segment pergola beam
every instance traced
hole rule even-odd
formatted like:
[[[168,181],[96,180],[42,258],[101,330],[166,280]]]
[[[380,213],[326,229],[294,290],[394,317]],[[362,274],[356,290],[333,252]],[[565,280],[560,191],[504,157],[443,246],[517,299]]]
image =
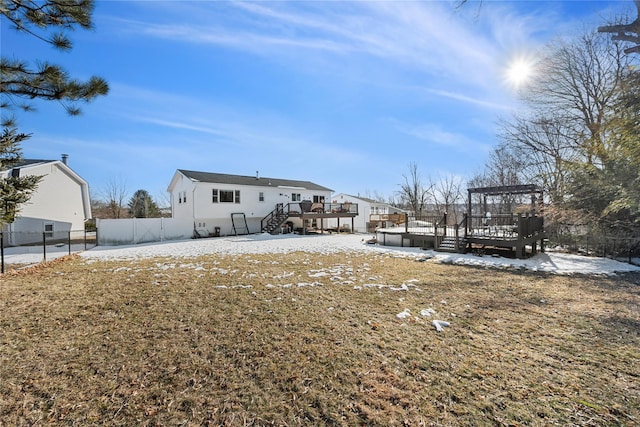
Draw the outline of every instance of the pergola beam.
[[[534,205],[536,200],[535,194],[540,194],[540,202],[542,199],[543,190],[538,186],[534,184],[523,184],[517,185],[494,186],[484,187],[468,188],[468,193],[467,216],[469,220],[472,218],[472,194],[481,194],[483,197],[483,205],[482,209],[485,213],[487,209],[486,201],[487,196],[514,195],[530,194],[531,196],[532,208],[535,209]]]
[[[478,193],[491,196],[496,195],[506,195],[510,194],[514,195],[519,194],[542,193],[542,189],[540,189],[537,185],[533,184],[525,184],[521,185],[495,186],[485,187],[469,188],[468,190],[469,194],[476,194]]]

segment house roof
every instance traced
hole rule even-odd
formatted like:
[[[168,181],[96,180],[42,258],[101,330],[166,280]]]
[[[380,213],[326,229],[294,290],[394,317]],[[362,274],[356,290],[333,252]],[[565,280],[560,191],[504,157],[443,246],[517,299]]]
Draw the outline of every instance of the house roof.
[[[205,172],[194,171],[178,169],[178,171],[193,181],[211,183],[270,187],[300,189],[323,191],[334,191],[330,189],[308,181],[292,180],[266,177],[248,176],[226,174]]]
[[[404,212],[407,212],[407,210],[397,207],[385,202],[381,202],[370,198],[360,196],[356,196],[344,193],[339,194],[335,195],[332,197],[334,198],[341,196],[342,196],[362,201],[373,205],[377,205],[378,207],[385,206],[392,208],[392,209]]]
[[[350,195],[352,194],[346,194],[345,192],[344,196],[347,196],[352,198],[357,199],[364,201],[368,203],[375,204],[387,204],[383,202],[379,202],[373,199],[365,197]]]
[[[21,168],[29,166],[32,166],[40,164],[49,163],[55,162],[57,160],[45,160],[27,159],[23,159],[18,162],[13,164],[10,168],[3,170],[9,170],[17,168]]]

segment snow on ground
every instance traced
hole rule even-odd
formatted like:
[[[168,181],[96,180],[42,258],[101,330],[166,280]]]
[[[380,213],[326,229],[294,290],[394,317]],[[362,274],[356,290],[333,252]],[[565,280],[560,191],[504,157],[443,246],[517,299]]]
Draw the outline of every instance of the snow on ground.
[[[393,256],[408,257],[422,261],[479,266],[484,267],[522,269],[560,274],[582,273],[587,274],[612,274],[618,272],[640,271],[640,267],[605,258],[598,258],[550,252],[522,260],[499,257],[444,253],[416,248],[408,248],[374,245],[365,243],[371,236],[364,234],[333,234],[300,236],[295,234],[277,235],[258,234],[254,235],[163,242],[125,246],[99,246],[80,253],[80,256],[88,260],[131,260],[156,257],[189,258],[210,254],[238,255],[243,254],[279,254],[297,251],[328,254],[343,252],[355,252],[386,254]],[[5,252],[5,263],[32,264],[42,261],[41,247],[39,252],[27,254]],[[68,254],[67,246],[56,251],[48,250],[47,255],[48,260]]]
[[[4,258],[5,264],[13,264],[30,265],[39,263],[43,261],[45,256],[46,255],[46,260],[49,261],[69,254],[69,247],[66,245],[46,245],[46,253],[47,254],[43,254],[43,247],[40,245],[36,245],[32,246],[8,247],[4,248]],[[84,244],[71,244],[71,253],[81,252],[85,248]]]
[[[605,258],[599,258],[549,252],[522,260],[499,257],[444,253],[416,248],[408,248],[374,245],[365,243],[371,237],[365,234],[315,235],[302,236],[293,234],[280,235],[258,234],[254,235],[178,241],[117,247],[102,246],[80,253],[83,258],[101,260],[135,259],[154,257],[192,257],[209,254],[224,254],[229,255],[242,254],[287,253],[297,251],[328,254],[342,252],[386,253],[395,256],[411,257],[418,260],[500,268],[517,268],[559,274],[581,273],[590,274],[611,274],[618,272],[640,271],[640,267]]]

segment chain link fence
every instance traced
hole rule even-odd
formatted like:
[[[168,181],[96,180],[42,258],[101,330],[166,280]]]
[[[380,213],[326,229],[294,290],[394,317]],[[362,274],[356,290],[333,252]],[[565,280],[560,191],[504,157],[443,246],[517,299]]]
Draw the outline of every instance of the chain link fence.
[[[1,274],[10,268],[19,268],[36,264],[92,248],[96,245],[96,232],[81,230],[70,230],[72,231],[42,232],[0,232],[0,252]]]

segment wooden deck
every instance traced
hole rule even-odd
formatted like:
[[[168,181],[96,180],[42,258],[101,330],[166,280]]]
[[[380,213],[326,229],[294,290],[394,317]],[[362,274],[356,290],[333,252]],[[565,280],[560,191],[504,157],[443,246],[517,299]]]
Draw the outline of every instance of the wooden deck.
[[[398,246],[431,248],[438,250],[453,252],[465,252],[495,248],[513,251],[517,258],[525,258],[530,247],[530,254],[535,254],[539,249],[544,252],[544,240],[546,236],[542,217],[534,215],[513,215],[509,214],[491,217],[479,216],[473,216],[469,218],[466,214],[460,223],[449,225],[446,216],[429,218],[414,222],[410,227],[408,223],[403,227],[377,230],[379,244]]]
[[[261,226],[263,230],[267,229],[269,223],[281,225],[285,223],[289,218],[299,218],[302,223],[302,233],[305,234],[312,228],[306,226],[307,222],[315,220],[320,222],[320,228],[315,227],[322,233],[327,232],[340,231],[340,219],[345,218],[351,218],[351,223],[350,232],[354,231],[354,219],[358,214],[358,205],[354,203],[313,203],[306,201],[296,203],[289,203],[285,205],[280,205],[272,212],[263,219]],[[324,223],[324,219],[337,219],[338,225],[337,229],[329,228],[325,228]]]

